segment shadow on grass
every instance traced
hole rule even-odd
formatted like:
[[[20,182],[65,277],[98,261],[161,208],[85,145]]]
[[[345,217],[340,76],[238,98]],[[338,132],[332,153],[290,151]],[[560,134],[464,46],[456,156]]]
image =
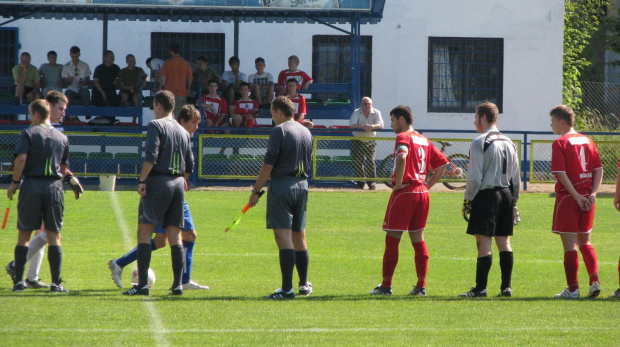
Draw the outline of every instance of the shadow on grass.
[[[608,297],[570,299],[560,299],[552,297],[510,297],[464,298],[453,296],[435,296],[423,297],[406,295],[374,296],[369,294],[357,295],[324,295],[298,296],[294,299],[282,300],[272,300],[259,296],[211,296],[204,291],[205,296],[194,296],[193,292],[188,292],[182,296],[174,296],[167,294],[152,294],[148,296],[128,296],[122,295],[122,290],[115,288],[113,289],[96,289],[74,290],[67,293],[51,293],[45,289],[27,290],[23,292],[13,292],[9,289],[0,289],[0,298],[62,297],[98,297],[105,300],[116,300],[125,301],[133,297],[139,299],[147,301],[234,301],[246,302],[259,301],[267,302],[271,301],[332,302],[392,301],[431,302],[457,302],[461,301],[476,302],[508,302],[512,301],[527,302],[539,301],[560,302],[566,301],[583,302],[605,301],[610,302],[619,302],[619,299]]]

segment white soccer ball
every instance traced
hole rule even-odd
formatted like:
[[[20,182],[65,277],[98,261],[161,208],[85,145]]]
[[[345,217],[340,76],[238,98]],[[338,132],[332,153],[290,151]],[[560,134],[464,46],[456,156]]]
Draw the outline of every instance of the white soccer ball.
[[[153,286],[155,282],[156,278],[155,274],[153,270],[149,268],[148,272],[148,276],[147,283],[149,289],[151,289]],[[131,279],[132,285],[137,285],[139,281],[138,270],[136,269],[132,272]]]

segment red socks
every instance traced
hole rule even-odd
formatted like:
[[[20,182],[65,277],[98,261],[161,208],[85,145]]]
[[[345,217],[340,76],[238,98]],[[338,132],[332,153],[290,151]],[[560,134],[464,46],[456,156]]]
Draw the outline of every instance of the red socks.
[[[578,273],[579,263],[578,252],[575,250],[571,251],[564,252],[564,265],[568,288],[572,292],[579,288],[578,281]]]
[[[412,243],[415,251],[415,260],[416,272],[418,280],[416,288],[426,287],[426,277],[428,269],[429,254],[424,240],[417,243]]]
[[[385,248],[383,260],[383,281],[381,285],[382,288],[386,288],[391,287],[393,275],[398,262],[399,254],[399,246],[400,240],[386,235],[385,242]]]
[[[599,282],[598,275],[598,266],[597,257],[596,253],[594,249],[591,244],[586,244],[579,248],[583,258],[589,277],[589,283],[591,286],[593,282]]]

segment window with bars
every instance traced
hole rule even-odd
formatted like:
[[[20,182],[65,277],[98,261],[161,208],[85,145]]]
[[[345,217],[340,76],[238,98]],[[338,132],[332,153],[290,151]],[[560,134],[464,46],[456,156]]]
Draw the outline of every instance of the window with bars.
[[[209,66],[220,74],[228,67],[227,60],[224,55],[225,53],[225,34],[205,33],[181,33],[159,32],[151,32],[151,56],[159,58],[165,61],[170,57],[170,45],[175,43],[180,46],[181,56],[191,64],[195,66],[198,57],[205,56],[209,59]]]
[[[10,79],[12,80],[12,69],[18,62],[18,28],[0,28],[0,77]],[[0,93],[13,93],[12,86],[12,82],[7,86],[0,86]]]
[[[314,35],[313,42],[312,76],[315,83],[350,83],[351,79],[351,54],[352,38],[347,35]],[[372,83],[371,79],[372,75],[372,36],[360,36],[360,42],[361,86],[360,91],[362,96],[371,96]]]
[[[501,113],[503,108],[503,76],[504,54],[504,40],[500,38],[470,38],[430,37],[428,49],[428,112],[473,112],[475,107],[479,104],[487,101],[495,103]]]

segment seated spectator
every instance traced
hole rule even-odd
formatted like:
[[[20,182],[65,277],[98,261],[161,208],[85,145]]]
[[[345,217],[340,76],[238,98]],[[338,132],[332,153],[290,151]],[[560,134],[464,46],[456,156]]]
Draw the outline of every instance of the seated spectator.
[[[160,73],[164,63],[162,59],[150,57],[146,61],[146,65],[150,70],[151,74],[150,75],[150,81],[153,81],[152,93],[158,92],[160,88],[159,84],[160,82]]]
[[[216,80],[219,82],[221,79],[218,73],[212,68],[208,66],[209,62],[207,56],[200,56],[197,60],[198,67],[193,71],[192,84],[190,95],[195,100],[199,94],[207,91],[207,85],[208,81],[212,80]]]
[[[12,68],[12,74],[14,79],[15,91],[14,95],[16,104],[22,104],[33,101],[33,100],[42,98],[40,91],[40,77],[38,69],[34,66],[30,64],[31,60],[31,55],[27,52],[23,52],[20,56],[20,63]]]
[[[295,113],[294,114],[294,120],[300,123],[306,127],[310,129],[314,127],[313,121],[305,120],[306,112],[306,104],[305,97],[297,92],[298,88],[298,81],[294,78],[290,78],[286,85],[287,94],[286,95],[292,102],[294,106]]]
[[[218,126],[216,127],[228,127],[228,104],[225,98],[218,95],[218,80],[210,80],[208,83],[208,93],[202,93],[199,106],[205,111],[205,125],[208,127]]]
[[[255,65],[257,73],[253,74],[248,77],[248,81],[253,99],[256,100],[261,107],[268,108],[274,97],[274,82],[272,74],[263,70],[266,66],[265,61],[262,57],[255,58]]]
[[[49,51],[47,54],[48,63],[45,63],[40,66],[39,71],[41,78],[41,84],[42,90],[45,95],[49,92],[54,90],[58,91],[62,91],[62,79],[61,75],[63,67],[62,65],[57,64],[57,53],[54,51]]]
[[[120,69],[118,65],[114,64],[115,58],[114,54],[111,50],[106,50],[103,55],[103,63],[97,66],[95,69],[93,77],[94,81],[94,87],[92,91],[92,104],[101,107],[105,106],[118,107],[120,103],[119,98],[116,91]]]
[[[142,68],[136,66],[136,60],[134,55],[128,54],[126,58],[127,67],[120,70],[118,79],[120,91],[121,106],[125,107],[129,107],[129,100],[132,100],[132,105],[135,107],[141,107],[141,92],[146,82],[147,75]],[[136,123],[136,117],[133,117],[132,123]]]
[[[235,127],[256,127],[257,124],[256,119],[256,113],[259,107],[258,101],[252,100],[249,96],[249,84],[245,82],[241,82],[239,89],[241,94],[241,98],[235,101],[233,106],[230,107],[230,112],[232,120],[232,125]]]
[[[80,60],[79,58],[81,54],[79,46],[72,46],[70,52],[71,60],[63,66],[61,74],[63,79],[63,83],[67,88],[65,93],[71,105],[75,105],[75,100],[81,99],[85,106],[90,106],[90,92],[88,88],[91,72],[88,64]],[[67,120],[78,120],[76,116],[71,117],[67,117]]]
[[[240,61],[238,57],[232,56],[228,62],[231,69],[230,71],[226,71],[221,75],[222,82],[222,86],[223,94],[226,98],[229,104],[233,104],[235,100],[240,97],[239,86],[241,82],[247,82],[247,75],[239,71]]]
[[[289,69],[281,71],[278,77],[277,86],[277,91],[278,95],[284,95],[287,93],[286,88],[288,82],[290,78],[294,78],[297,82],[298,86],[298,89],[302,89],[306,90],[313,80],[307,73],[298,69],[298,66],[300,62],[298,56],[293,55],[288,58],[288,63]]]

